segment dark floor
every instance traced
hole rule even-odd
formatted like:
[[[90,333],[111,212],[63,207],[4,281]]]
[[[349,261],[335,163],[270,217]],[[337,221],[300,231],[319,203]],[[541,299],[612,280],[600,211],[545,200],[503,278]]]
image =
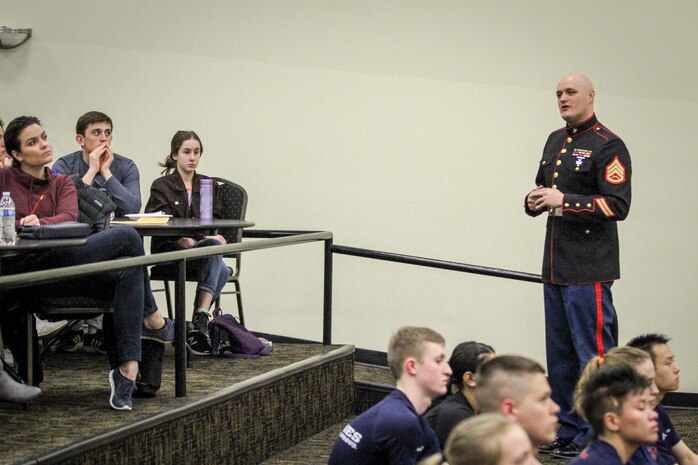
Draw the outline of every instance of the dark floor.
[[[134,411],[114,411],[109,406],[108,362],[105,356],[80,353],[50,355],[45,373],[46,381],[42,384],[43,394],[27,411],[16,405],[0,403],[0,465],[9,464],[43,454],[85,438],[110,431],[122,426],[192,402],[232,384],[317,355],[327,353],[339,346],[288,344],[274,344],[274,350],[271,355],[254,360],[238,360],[204,357],[195,357],[193,368],[187,370],[188,397],[174,398],[174,350],[168,347],[165,358],[162,388],[155,399],[134,399]]]

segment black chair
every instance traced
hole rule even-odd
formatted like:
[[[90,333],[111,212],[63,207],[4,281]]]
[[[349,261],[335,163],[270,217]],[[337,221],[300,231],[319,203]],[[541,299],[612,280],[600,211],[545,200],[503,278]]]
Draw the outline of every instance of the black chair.
[[[234,219],[245,220],[248,199],[247,192],[242,186],[222,178],[212,177],[217,183],[218,191],[217,195],[221,198],[221,214],[223,219]],[[177,266],[170,264],[156,265],[151,268],[150,279],[164,282],[164,289],[153,290],[153,292],[165,292],[169,317],[174,320],[174,313],[170,288],[170,282],[176,280]],[[235,290],[225,291],[221,294],[236,294],[238,314],[240,323],[244,325],[244,316],[240,282],[241,259],[240,254],[228,254],[223,257],[235,260],[233,272],[228,279],[228,283],[233,283]],[[243,232],[242,228],[232,228],[220,231],[228,243],[234,243],[241,242]],[[190,282],[197,282],[196,276],[187,276],[186,280]],[[220,306],[220,296],[216,302],[216,306]]]
[[[113,302],[101,300],[89,297],[85,297],[75,296],[76,297],[56,298],[55,297],[38,299],[32,302],[32,306],[34,313],[42,318],[50,321],[67,320],[68,324],[57,333],[50,338],[44,345],[39,358],[43,361],[53,345],[60,341],[62,335],[71,331],[85,320],[108,314],[113,314]],[[104,340],[105,343],[108,347],[110,341]],[[109,321],[106,326],[111,326]]]
[[[105,315],[104,323],[105,335],[112,333],[111,328],[113,324],[113,305],[111,301],[105,301],[89,297],[75,296],[73,297],[40,297],[29,300],[21,300],[12,305],[5,313],[5,323],[12,322],[7,328],[3,327],[16,342],[12,347],[15,360],[16,371],[27,384],[36,384],[35,371],[41,368],[41,363],[47,351],[47,348],[39,354],[38,338],[36,334],[34,315],[35,313],[43,318],[51,320],[67,320],[71,322],[53,337],[54,341],[62,333],[68,330],[83,319],[90,318],[100,315]],[[105,336],[105,344],[111,360],[116,348],[116,340]]]

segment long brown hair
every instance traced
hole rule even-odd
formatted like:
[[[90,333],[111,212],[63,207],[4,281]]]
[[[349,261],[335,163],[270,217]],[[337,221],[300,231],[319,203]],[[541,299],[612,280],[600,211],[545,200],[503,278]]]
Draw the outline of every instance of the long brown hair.
[[[194,139],[199,142],[201,150],[201,154],[203,154],[203,145],[198,135],[193,131],[188,131],[180,130],[176,132],[171,141],[171,148],[170,152],[165,159],[164,163],[157,164],[165,169],[161,173],[163,174],[168,174],[176,168],[176,161],[172,156],[177,154],[182,145],[185,141]]]

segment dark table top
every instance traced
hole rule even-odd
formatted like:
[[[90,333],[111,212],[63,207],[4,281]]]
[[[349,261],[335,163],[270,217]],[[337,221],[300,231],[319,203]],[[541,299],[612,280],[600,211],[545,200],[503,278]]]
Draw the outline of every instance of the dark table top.
[[[113,227],[124,226],[130,226],[134,228],[143,236],[175,236],[198,235],[214,234],[223,229],[252,227],[256,224],[253,221],[225,219],[213,219],[209,221],[202,221],[198,219],[180,218],[169,218],[168,223],[139,223],[135,220],[131,220],[127,218],[115,218],[112,222]]]
[[[86,244],[86,238],[54,239],[26,239],[18,238],[14,245],[0,245],[0,256],[4,256],[15,255],[19,253],[37,251],[56,248],[80,246]]]

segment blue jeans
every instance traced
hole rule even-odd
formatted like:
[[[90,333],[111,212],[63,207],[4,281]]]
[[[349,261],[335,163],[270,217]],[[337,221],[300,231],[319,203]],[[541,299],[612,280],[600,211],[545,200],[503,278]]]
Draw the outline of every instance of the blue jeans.
[[[194,314],[198,308],[199,295],[201,291],[209,292],[213,297],[213,302],[219,297],[231,273],[230,269],[225,263],[221,255],[214,256],[186,260],[186,277],[196,277],[197,283],[197,288],[194,300]],[[172,277],[177,274],[177,265],[170,262],[169,264],[157,265],[163,274]],[[210,238],[200,240],[196,243],[195,248],[218,245],[223,245],[220,241]]]
[[[572,439],[578,445],[584,448],[591,426],[573,411],[573,393],[580,375],[589,360],[597,355],[601,355],[617,345],[613,335],[613,329],[616,323],[611,291],[612,281],[581,285],[562,285],[544,284],[545,319],[547,364],[549,381],[552,388],[552,398],[560,407],[559,419],[560,425],[557,436],[564,439]]]
[[[28,300],[35,296],[54,297],[85,296],[113,302],[114,332],[119,363],[141,360],[141,332],[144,317],[156,311],[157,307],[151,289],[147,272],[144,267],[136,267],[69,279],[43,285],[19,289],[13,295],[21,300]],[[50,269],[59,267],[101,262],[116,259],[140,256],[144,255],[142,240],[134,228],[124,227],[116,227],[89,236],[85,245],[34,253],[5,262],[3,270],[15,273]]]
[[[197,277],[197,299],[200,291],[204,291],[210,293],[213,297],[213,302],[219,297],[230,275],[230,270],[220,255],[206,257],[194,260],[188,263],[187,274],[191,273]],[[222,243],[214,239],[206,239],[197,243],[196,247],[203,247],[213,245],[222,245]],[[195,302],[196,307],[199,302]]]

